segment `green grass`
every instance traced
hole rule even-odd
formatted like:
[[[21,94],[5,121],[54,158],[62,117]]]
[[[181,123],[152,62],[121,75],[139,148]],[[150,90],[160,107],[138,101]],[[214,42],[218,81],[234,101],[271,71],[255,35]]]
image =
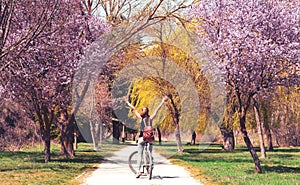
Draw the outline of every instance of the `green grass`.
[[[254,164],[250,154],[245,147],[238,147],[234,152],[223,152],[220,145],[211,145],[207,148],[203,150],[199,150],[199,148],[204,148],[199,145],[189,146],[184,146],[185,149],[183,153],[176,153],[176,145],[167,143],[169,144],[161,146],[155,145],[155,150],[164,155],[173,157],[170,158],[172,162],[186,167],[195,177],[205,184],[236,184],[241,185],[245,184],[250,185],[264,185],[268,184],[273,185],[300,185],[300,148],[275,148],[275,152],[267,152],[267,159],[260,159],[263,172],[262,174],[258,174],[254,173]],[[256,153],[260,156],[260,152]],[[257,147],[256,151],[259,151]]]
[[[94,152],[91,144],[80,143],[78,148],[76,151],[76,157],[72,159],[65,159],[60,154],[60,149],[58,145],[52,146],[51,157],[51,162],[48,163],[44,163],[43,146],[26,149],[24,151],[12,152],[0,151],[0,173],[1,185],[14,185],[18,184],[35,185],[39,185],[78,184],[92,171],[96,169],[98,164],[107,156],[120,149],[122,145],[105,144],[100,146],[100,151]]]

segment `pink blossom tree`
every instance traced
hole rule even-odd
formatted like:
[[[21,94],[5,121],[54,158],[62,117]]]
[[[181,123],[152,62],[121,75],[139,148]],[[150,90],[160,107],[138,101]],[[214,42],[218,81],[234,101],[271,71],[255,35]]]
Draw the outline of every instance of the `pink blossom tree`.
[[[53,15],[58,13],[56,7],[60,1],[55,0],[53,1],[33,2],[29,0],[25,0],[19,1],[13,0],[9,1],[5,0],[0,2],[0,23],[1,27],[0,32],[0,71],[2,71],[12,64],[16,62],[16,58],[26,51],[35,39],[40,38],[43,31],[45,27],[51,20]]]
[[[238,111],[240,127],[245,142],[250,152],[255,164],[256,172],[261,173],[260,161],[249,138],[245,124],[247,112],[249,107],[256,96],[265,96],[267,92],[272,92],[274,88],[280,85],[292,86],[293,85],[299,85],[299,72],[300,68],[299,64],[300,54],[300,2],[296,1],[240,0],[220,0],[210,1],[204,0],[193,7],[191,14],[197,21],[196,31],[200,40],[208,46],[211,50],[212,55],[219,61],[220,66],[226,73],[227,78],[226,81],[231,88],[238,101]]]
[[[33,63],[27,62],[25,55],[30,56],[28,51],[32,46],[36,45],[36,40],[43,38],[42,34],[51,33],[45,31],[45,27],[51,23],[52,17],[58,14],[57,9],[58,1],[46,2],[34,2],[27,0],[23,0],[21,1],[1,1],[1,23],[2,29],[0,33],[1,34],[0,59],[1,71],[0,75],[1,87],[2,88],[1,97],[9,99],[12,99],[20,105],[20,109],[25,109],[30,114],[39,115],[41,119],[44,115],[41,114],[34,114],[33,110],[39,107],[40,108],[39,113],[41,113],[41,110],[46,111],[45,106],[38,106],[37,96],[33,97],[32,92],[39,89],[35,85],[33,77],[39,73],[33,70],[36,68],[43,70],[43,67]],[[47,114],[44,118],[48,124],[45,124],[39,120],[40,127],[42,138],[45,143],[45,160],[46,162],[50,160],[50,124],[49,117]],[[36,59],[32,58],[32,62]]]
[[[69,157],[74,157],[73,141],[74,127],[74,113],[75,109],[71,109],[72,83],[75,69],[78,65],[84,49],[96,37],[109,30],[108,26],[98,19],[85,15],[80,1],[62,0],[55,2],[48,13],[52,11],[51,16],[46,23],[38,26],[44,27],[40,31],[38,37],[34,37],[26,46],[24,51],[15,56],[13,51],[6,55],[13,60],[1,71],[1,85],[6,91],[2,94],[11,97],[34,115],[35,121],[39,123],[40,130],[45,147],[45,162],[50,161],[50,132],[51,124],[56,124],[60,131],[61,145],[61,151],[64,156]],[[20,22],[12,22],[11,26],[11,35],[7,37],[7,42],[15,39],[15,33],[23,33],[26,28],[18,25],[30,25],[35,24],[40,14],[31,14],[32,8],[38,12],[46,11],[42,2],[32,2],[24,0],[24,3],[34,4],[34,7],[16,6],[14,10],[17,15],[22,14]]]

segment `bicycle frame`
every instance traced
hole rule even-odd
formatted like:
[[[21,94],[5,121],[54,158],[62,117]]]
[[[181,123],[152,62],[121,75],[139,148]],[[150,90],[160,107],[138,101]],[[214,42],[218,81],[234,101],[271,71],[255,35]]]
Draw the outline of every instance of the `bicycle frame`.
[[[150,145],[150,143],[145,143],[143,147],[143,150],[141,162],[142,164],[141,168],[141,172],[145,177],[145,175],[149,175],[149,179],[153,178],[152,177],[153,159],[152,157],[151,161],[152,159],[152,167],[150,167],[150,152],[148,150],[148,145]],[[129,167],[134,174],[138,173],[137,172],[137,169],[139,165],[137,164],[137,160],[136,160],[138,157],[138,151],[134,151],[129,157],[128,163],[129,161]],[[135,166],[136,165],[138,166]]]
[[[148,151],[148,147],[149,143],[144,143],[146,144],[142,147],[144,148],[143,150],[142,159],[143,157],[142,164],[142,169],[143,167],[142,172],[143,173],[145,173],[147,171],[147,173],[149,172],[150,162],[150,152]],[[146,171],[145,170],[146,168]]]

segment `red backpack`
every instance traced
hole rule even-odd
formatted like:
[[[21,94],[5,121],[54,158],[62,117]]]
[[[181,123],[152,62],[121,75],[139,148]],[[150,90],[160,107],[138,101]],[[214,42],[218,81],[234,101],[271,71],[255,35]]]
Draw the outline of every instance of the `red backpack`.
[[[154,140],[154,133],[152,128],[149,123],[149,125],[146,125],[145,121],[143,118],[144,125],[145,125],[143,133],[143,139],[145,142],[152,143]]]

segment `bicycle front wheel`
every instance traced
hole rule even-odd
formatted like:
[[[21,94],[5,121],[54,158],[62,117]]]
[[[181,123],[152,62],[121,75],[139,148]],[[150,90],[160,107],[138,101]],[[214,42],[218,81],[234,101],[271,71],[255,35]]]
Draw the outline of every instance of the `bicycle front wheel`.
[[[136,174],[138,169],[137,158],[138,160],[138,151],[136,151],[132,153],[129,157],[128,161],[129,167],[134,174]]]

